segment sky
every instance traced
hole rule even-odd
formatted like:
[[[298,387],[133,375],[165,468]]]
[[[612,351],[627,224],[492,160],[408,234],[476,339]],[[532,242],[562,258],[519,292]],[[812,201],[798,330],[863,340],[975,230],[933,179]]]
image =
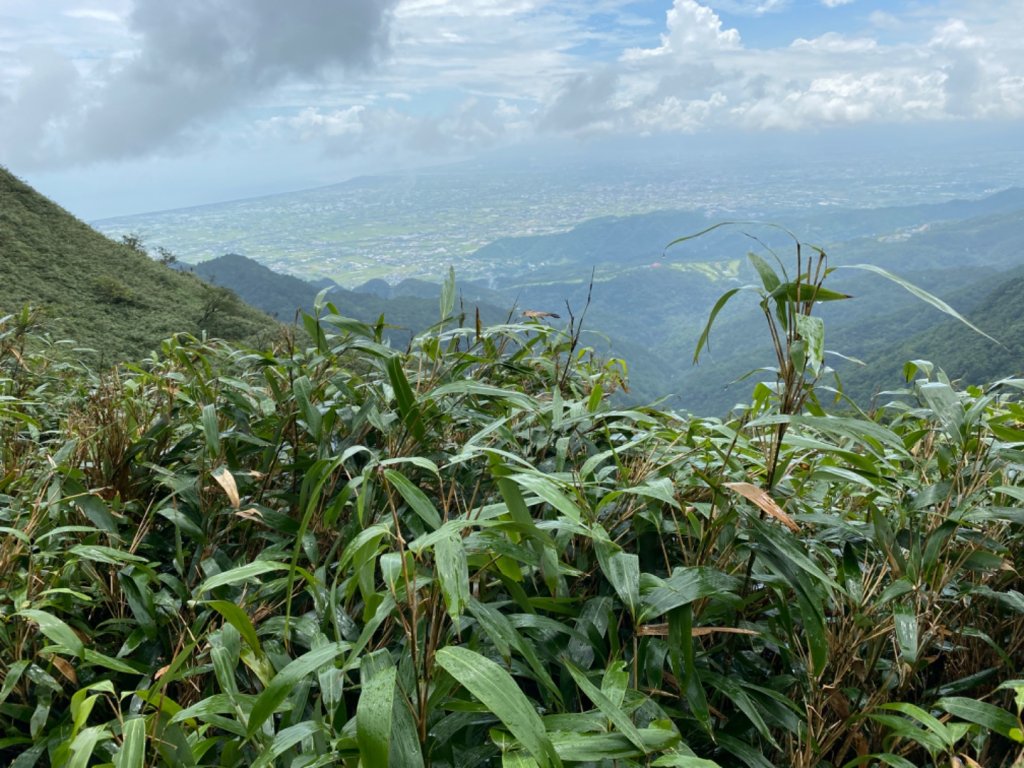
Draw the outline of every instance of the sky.
[[[874,136],[924,137],[957,126],[969,131],[997,127],[1003,136],[1024,135],[1024,0],[368,0],[0,0],[0,164],[86,220],[332,184],[357,175],[406,169],[539,145],[599,146],[602,140],[742,135],[750,143],[817,137],[861,127]]]

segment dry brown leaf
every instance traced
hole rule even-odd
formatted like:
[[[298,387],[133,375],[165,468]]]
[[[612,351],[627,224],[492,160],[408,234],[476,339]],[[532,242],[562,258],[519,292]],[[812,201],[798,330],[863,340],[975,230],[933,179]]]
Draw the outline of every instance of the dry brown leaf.
[[[240,500],[235,479],[226,467],[221,467],[213,471],[213,477],[226,493],[232,506],[237,510],[240,506]]]
[[[760,635],[757,631],[742,628],[728,627],[695,627],[691,629],[691,637],[702,637],[717,633],[752,635]],[[669,632],[669,628],[667,622],[662,624],[646,625],[642,625],[637,628],[637,634],[640,636],[667,636]]]
[[[524,317],[531,319],[542,319],[547,318],[560,319],[560,315],[551,312],[534,310],[527,310],[522,313]]]
[[[746,482],[725,483],[726,487],[731,489],[750,501],[767,514],[780,522],[793,532],[799,532],[799,527],[795,522],[771,497],[765,490]]]
[[[263,521],[262,512],[255,508],[250,508],[243,510],[237,510],[234,514],[245,519],[256,520],[261,522]]]
[[[158,669],[154,675],[154,680],[158,680],[170,669],[171,665],[169,664]]]
[[[65,659],[58,656],[52,656],[50,659],[51,663],[58,669],[63,676],[69,680],[72,684],[77,685],[78,681],[77,675],[73,666]]]

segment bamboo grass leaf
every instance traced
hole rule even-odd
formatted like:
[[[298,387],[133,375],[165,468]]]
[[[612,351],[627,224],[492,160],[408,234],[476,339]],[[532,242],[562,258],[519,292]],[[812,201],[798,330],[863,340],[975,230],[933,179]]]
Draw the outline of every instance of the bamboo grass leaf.
[[[250,580],[255,579],[267,573],[290,569],[287,564],[271,561],[262,560],[246,564],[215,575],[207,579],[198,586],[193,593],[197,596],[223,586],[227,586]]]
[[[442,322],[450,318],[454,309],[456,292],[455,268],[450,266],[447,276],[443,284],[440,299],[440,318]]]
[[[126,720],[123,727],[123,739],[121,747],[115,757],[114,764],[115,768],[144,768],[146,748],[146,722],[144,718],[135,716]]]
[[[293,747],[306,739],[311,738],[323,731],[323,727],[318,723],[311,721],[304,721],[283,729],[277,733],[267,748],[262,751],[259,756],[252,764],[252,768],[268,768],[273,765],[275,761]]]
[[[752,289],[749,286],[745,287],[733,288],[724,292],[715,303],[710,313],[707,321],[700,335],[696,345],[692,360],[694,364],[698,364],[701,353],[706,347],[710,352],[709,336],[714,322],[718,315],[732,297],[742,290],[748,290]]]
[[[900,603],[893,606],[893,615],[896,636],[901,656],[907,663],[914,664],[917,660],[919,645],[919,639],[918,618],[911,604],[907,603]]]
[[[470,598],[470,591],[468,563],[463,538],[455,533],[443,537],[434,545],[435,561],[443,595],[448,614],[456,622],[465,610]]]
[[[438,664],[482,703],[499,719],[538,762],[541,768],[560,768],[562,763],[547,734],[543,723],[532,705],[510,675],[495,663],[475,652],[459,646],[446,646],[438,651],[435,658]]]
[[[936,701],[935,706],[951,714],[968,722],[977,724],[1012,740],[1018,743],[1024,743],[1024,732],[1019,719],[1006,710],[988,703],[965,697],[946,697]]]
[[[254,627],[247,613],[235,603],[223,600],[211,600],[204,603],[215,610],[236,629],[252,650],[258,656],[262,656],[263,652]]]
[[[85,656],[85,647],[83,642],[69,625],[61,619],[45,611],[33,609],[25,609],[16,613],[16,614],[32,621],[39,627],[39,631],[48,639],[53,642],[64,652],[80,658]]]
[[[379,670],[363,682],[357,706],[356,720],[361,762],[366,765],[388,767],[391,742],[392,718],[396,685],[397,669],[392,665]]]
[[[421,442],[425,439],[426,432],[423,417],[416,400],[415,396],[402,367],[402,361],[400,355],[394,354],[387,361],[386,365],[388,374],[394,393],[398,410],[403,422],[416,439]]]
[[[341,644],[331,643],[310,651],[290,662],[276,674],[254,703],[247,727],[247,736],[252,737],[273,714],[296,685],[306,677],[333,661],[341,651]]]
[[[396,470],[386,469],[384,475],[388,482],[395,487],[412,510],[434,531],[442,526],[442,519],[427,495],[403,474]]]
[[[578,686],[587,697],[641,753],[646,753],[646,746],[637,728],[621,708],[613,702],[595,685],[588,679],[585,673],[568,660],[564,660],[564,665]]]
[[[748,258],[760,276],[764,289],[767,294],[771,294],[781,283],[780,279],[773,268],[762,258],[756,254],[750,251]]]
[[[904,279],[878,266],[869,264],[857,264],[855,265],[842,265],[836,269],[854,269],[868,271],[879,275],[893,282],[903,288],[916,297],[945,314],[957,320],[978,334],[1001,346],[1005,346],[996,339],[983,331],[968,320],[951,306],[939,298]]]
[[[640,623],[646,623],[674,609],[691,603],[701,598],[713,596],[721,598],[731,594],[740,584],[736,578],[709,567],[677,567],[670,577],[663,580],[645,573],[641,578],[641,602]]]
[[[208,455],[213,458],[218,455],[220,448],[220,434],[218,422],[218,417],[215,405],[211,403],[204,406],[201,413],[201,422],[205,438]]]

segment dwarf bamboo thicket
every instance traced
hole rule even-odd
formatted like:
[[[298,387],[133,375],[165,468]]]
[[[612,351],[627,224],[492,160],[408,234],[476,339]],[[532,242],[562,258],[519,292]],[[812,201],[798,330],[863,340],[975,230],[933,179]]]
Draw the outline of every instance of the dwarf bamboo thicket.
[[[1024,643],[1021,546],[1024,413],[1015,379],[961,392],[923,361],[908,366],[905,386],[873,414],[830,409],[821,387],[824,327],[812,315],[827,270],[804,264],[791,280],[761,261],[762,295],[779,359],[778,386],[760,385],[749,408],[722,420],[615,405],[625,366],[593,359],[576,334],[534,320],[491,327],[458,325],[451,279],[442,294],[442,322],[401,351],[382,344],[382,328],[355,322],[325,303],[296,331],[259,350],[180,334],[144,361],[94,373],[33,336],[31,314],[3,318],[0,342],[0,762],[14,766],[549,766],[1011,766],[1021,753]]]

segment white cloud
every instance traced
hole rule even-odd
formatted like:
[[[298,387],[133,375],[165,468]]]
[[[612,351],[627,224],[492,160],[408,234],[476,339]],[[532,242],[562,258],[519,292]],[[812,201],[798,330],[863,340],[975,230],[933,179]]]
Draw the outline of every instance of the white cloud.
[[[114,24],[122,24],[125,18],[120,14],[111,10],[99,8],[75,8],[64,12],[63,15],[69,18],[76,19],[85,19]]]
[[[829,8],[833,8],[845,5],[851,4],[855,0],[821,0],[822,5]]]
[[[968,119],[1015,119],[1024,112],[1024,51],[1014,42],[1024,30],[1024,21],[1006,13],[1007,3],[964,4],[960,16],[938,17],[939,8],[920,9],[902,18],[877,14],[870,19],[875,29],[900,30],[906,39],[927,39],[928,43],[892,41],[828,31],[812,38],[797,38],[788,47],[754,48],[743,46],[738,29],[726,29],[711,6],[722,7],[721,3],[674,0],[659,47],[627,49],[618,68],[604,71],[598,81],[591,74],[574,76],[548,104],[546,128],[558,127],[579,135],[600,132],[681,132],[741,124],[750,129],[806,130],[834,124],[879,123]]]
[[[970,32],[966,23],[961,19],[951,19],[935,29],[934,34],[929,43],[933,47],[956,49],[977,49],[984,46],[984,39]]]
[[[661,0],[664,14],[642,17],[634,0],[352,0],[330,4],[318,0],[219,2],[199,0],[0,0],[0,162],[26,167],[195,152],[197,147],[255,141],[316,145],[335,157],[449,157],[537,136],[693,132],[740,124],[750,129],[818,129],[821,125],[925,120],[1018,119],[1024,114],[1024,18],[1017,12],[1020,0],[918,0],[873,11],[852,26],[845,14],[824,14],[797,39],[758,46],[758,26],[772,13],[776,30],[801,9],[789,0]],[[845,4],[842,0],[816,0],[829,8]]]
[[[692,0],[674,0],[673,6],[666,14],[666,31],[661,37],[661,46],[652,49],[636,48],[625,51],[624,58],[633,61],[656,57],[670,56],[678,58],[695,58],[716,51],[736,49],[741,47],[740,33],[735,29],[723,29],[720,17],[709,7]]]
[[[778,13],[787,10],[791,5],[791,0],[709,0],[707,5],[717,11],[722,11],[736,15],[756,17],[771,13]]]
[[[836,53],[864,53],[876,50],[879,46],[876,40],[869,38],[848,38],[834,32],[828,32],[821,36],[811,39],[797,38],[791,45],[792,49]]]

